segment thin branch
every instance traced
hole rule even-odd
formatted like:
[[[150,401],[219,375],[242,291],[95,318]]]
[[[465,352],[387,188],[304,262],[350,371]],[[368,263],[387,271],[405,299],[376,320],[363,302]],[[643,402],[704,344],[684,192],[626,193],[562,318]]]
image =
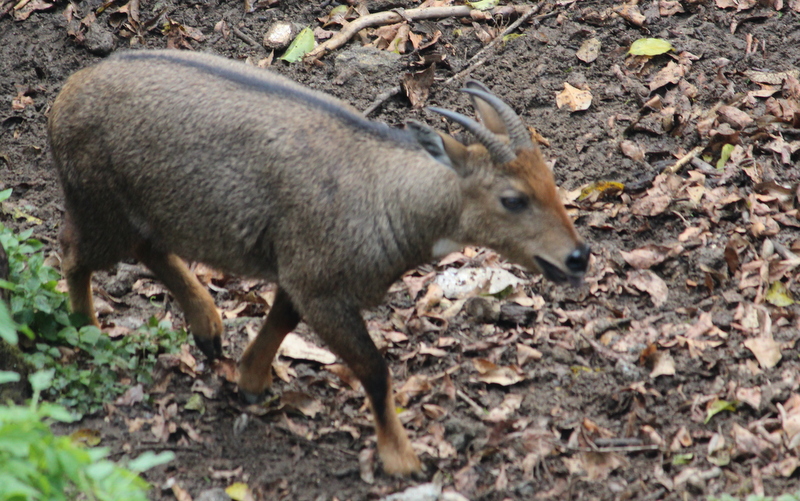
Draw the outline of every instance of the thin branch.
[[[465,67],[458,73],[445,81],[443,85],[448,85],[453,81],[462,77],[484,63],[488,58],[490,53],[504,37],[515,30],[534,15],[540,9],[539,4],[525,11],[515,22],[510,25],[487,45],[472,57]],[[401,86],[395,86],[378,95],[368,107],[363,112],[364,117],[368,116],[375,111],[388,100],[403,91]],[[541,15],[536,18],[544,18],[551,14]],[[410,11],[403,11],[406,15]]]
[[[540,10],[541,3],[529,9],[519,17],[515,22],[510,25],[501,33],[472,57],[465,68],[446,80],[443,84],[448,85],[453,81],[461,78],[483,64],[489,57],[492,50],[502,41],[504,37],[511,33],[529,19]]]
[[[480,418],[486,415],[485,409],[478,404],[465,393],[461,389],[456,390],[456,395],[467,403],[474,411]]]
[[[418,21],[422,20],[455,17],[468,17],[473,9],[466,5],[461,6],[434,7],[403,10],[403,15],[393,11],[370,14],[358,18],[346,25],[335,35],[325,42],[319,45],[313,50],[306,54],[304,61],[312,63],[328,53],[342,46],[360,31],[366,28],[396,23],[406,20]],[[515,10],[520,14],[528,11],[529,7],[525,6],[514,6]]]
[[[235,26],[233,23],[229,23],[231,31],[237,37],[249,45],[257,48],[264,49],[258,42]]]
[[[398,85],[391,88],[377,96],[369,106],[363,111],[363,115],[367,117],[383,104],[383,103],[402,91],[402,87]]]
[[[694,148],[680,159],[674,164],[664,169],[663,173],[670,173],[674,174],[678,172],[681,168],[690,162],[694,158],[701,154],[705,147],[701,145]]]

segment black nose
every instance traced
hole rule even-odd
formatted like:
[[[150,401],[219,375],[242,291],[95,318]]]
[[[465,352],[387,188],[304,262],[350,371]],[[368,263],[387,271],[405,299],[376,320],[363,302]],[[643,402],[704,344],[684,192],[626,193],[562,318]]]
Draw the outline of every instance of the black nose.
[[[585,273],[587,269],[590,253],[591,251],[589,246],[585,244],[581,244],[571,253],[569,255],[566,260],[566,265],[569,270],[574,273]]]

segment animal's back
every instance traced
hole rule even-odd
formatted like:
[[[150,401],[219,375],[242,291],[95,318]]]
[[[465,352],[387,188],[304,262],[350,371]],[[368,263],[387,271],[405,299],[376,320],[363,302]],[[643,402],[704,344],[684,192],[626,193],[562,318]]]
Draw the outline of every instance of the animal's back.
[[[400,273],[405,265],[404,254],[416,255],[443,225],[426,214],[421,205],[433,207],[455,182],[454,176],[428,156],[406,132],[368,121],[347,105],[329,96],[309,90],[275,74],[213,56],[172,51],[126,52],[71,77],[53,107],[50,125],[52,146],[64,187],[68,210],[102,231],[115,232],[114,220],[122,219],[141,237],[188,259],[202,261],[237,273],[273,278],[284,260],[306,260],[307,266],[352,268],[354,264]],[[454,208],[458,200],[442,200],[444,215]]]

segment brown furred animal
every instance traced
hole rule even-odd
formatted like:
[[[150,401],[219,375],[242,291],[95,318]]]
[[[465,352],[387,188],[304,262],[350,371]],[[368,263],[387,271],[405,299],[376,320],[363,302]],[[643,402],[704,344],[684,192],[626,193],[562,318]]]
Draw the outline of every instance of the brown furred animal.
[[[462,245],[488,246],[509,259],[559,282],[580,283],[588,266],[589,248],[582,242],[557,195],[553,176],[522,122],[511,109],[475,80],[465,85],[483,124],[453,112],[431,108],[470,130],[480,142],[468,146],[414,121],[403,131],[365,120],[355,109],[327,95],[309,90],[273,73],[210,55],[173,51],[122,52],[69,78],[51,109],[48,127],[51,147],[64,192],[66,213],[60,238],[71,307],[97,325],[91,294],[91,274],[131,256],[144,263],[167,287],[179,302],[199,348],[211,358],[221,355],[222,322],[211,297],[182,260],[201,261],[226,272],[273,281],[280,286],[266,322],[241,358],[239,388],[243,395],[261,395],[271,384],[271,363],[283,338],[303,319],[346,363],[364,385],[374,415],[380,457],[388,474],[410,474],[422,467],[397,417],[388,367],[370,338],[359,311],[382,302],[387,289],[403,272]]]

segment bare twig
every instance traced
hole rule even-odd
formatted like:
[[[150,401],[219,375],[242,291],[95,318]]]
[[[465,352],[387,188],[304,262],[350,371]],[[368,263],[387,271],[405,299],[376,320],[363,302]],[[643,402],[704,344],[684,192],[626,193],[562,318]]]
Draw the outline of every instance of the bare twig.
[[[616,361],[630,362],[629,357],[619,353],[615,351],[604,346],[585,334],[579,333],[586,343],[587,343],[599,354],[605,358]]]
[[[401,22],[405,19],[416,21],[452,17],[467,17],[473,9],[466,5],[460,6],[434,7],[403,10],[403,15],[393,11],[376,13],[359,17],[343,27],[338,33],[325,42],[321,44],[307,54],[304,59],[307,62],[314,62],[330,52],[342,46],[347,42],[357,33],[366,28]],[[526,6],[514,6],[515,10],[519,13],[526,13],[530,8]]]
[[[484,47],[473,56],[468,63],[465,68],[446,80],[443,84],[448,85],[453,81],[461,78],[483,64],[489,57],[490,53],[503,39],[506,36],[515,30],[539,11],[541,4],[537,4],[519,17],[515,22],[510,25],[501,33],[492,40],[489,44]]]
[[[236,36],[249,45],[255,47],[260,48],[264,48],[258,42],[235,26],[233,23],[229,23],[232,32]]]
[[[680,159],[674,164],[664,169],[663,173],[670,173],[674,174],[678,172],[681,168],[690,162],[694,158],[700,155],[704,149],[704,146],[701,145],[694,148]]]
[[[472,57],[464,69],[444,82],[444,85],[448,85],[453,81],[462,77],[484,63],[488,58],[490,53],[504,37],[515,30],[539,11],[539,5],[530,8],[521,15],[515,22],[510,25],[491,42]],[[377,96],[369,106],[363,112],[364,116],[368,116],[376,110],[388,100],[402,91],[401,86],[394,86]],[[403,12],[407,16],[410,11],[407,10]]]
[[[456,395],[470,405],[479,417],[483,417],[486,413],[484,408],[483,408],[467,395],[461,389],[456,390]]]
[[[660,450],[660,446],[653,444],[649,445],[627,446],[605,447],[598,447],[594,448],[588,447],[568,447],[568,449],[572,451],[601,453],[622,452],[632,452],[655,451]]]
[[[402,91],[402,87],[398,85],[393,87],[382,93],[377,96],[373,101],[363,112],[364,117],[368,116],[372,113],[383,104],[383,103]]]

